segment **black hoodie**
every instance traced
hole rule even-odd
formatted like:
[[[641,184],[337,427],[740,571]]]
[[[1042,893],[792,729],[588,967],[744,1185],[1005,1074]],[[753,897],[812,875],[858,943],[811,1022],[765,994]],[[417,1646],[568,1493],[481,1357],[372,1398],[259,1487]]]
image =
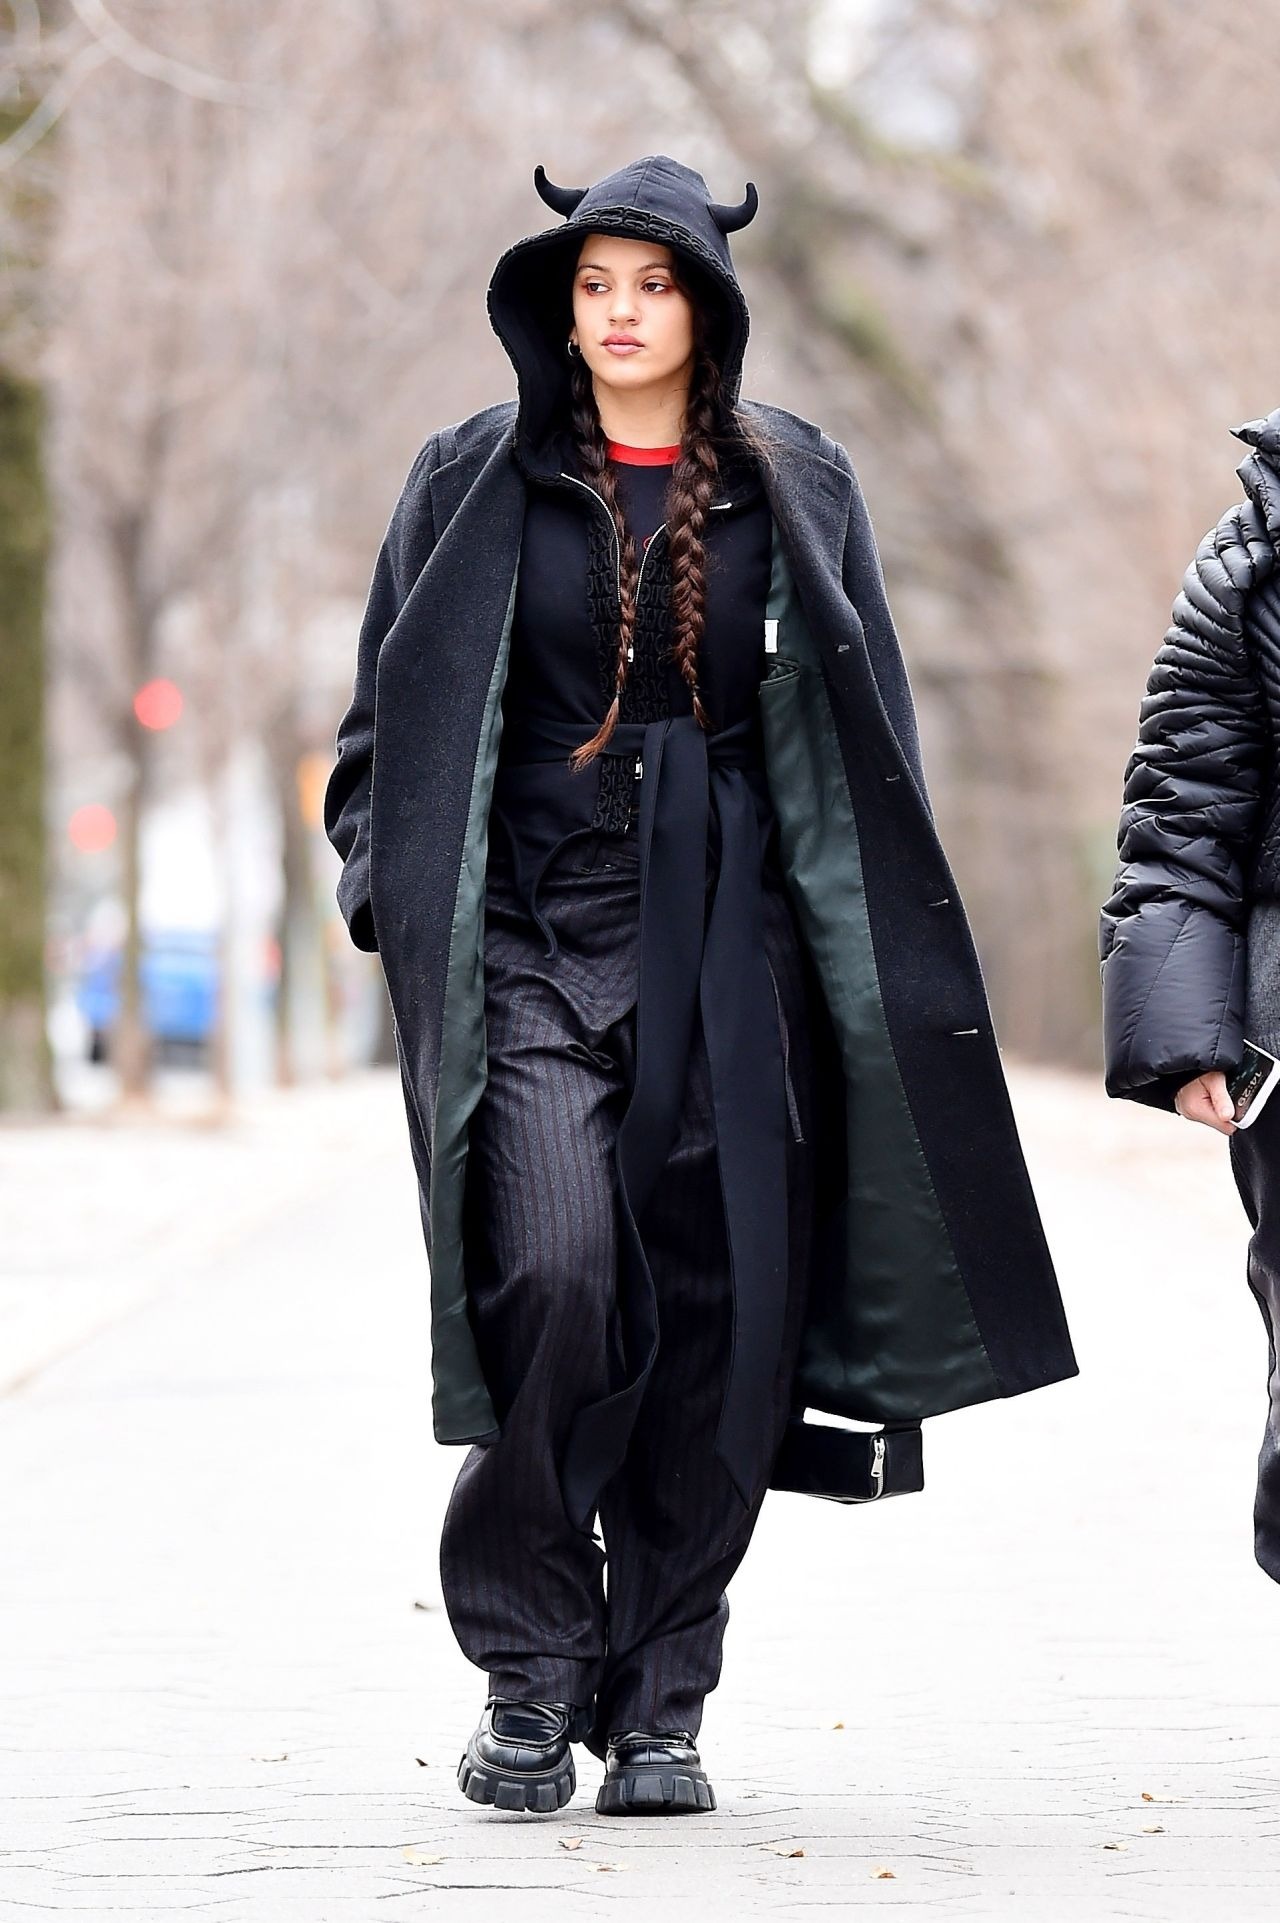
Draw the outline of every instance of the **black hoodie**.
[[[577,775],[565,765],[559,786],[549,793],[545,769],[537,778],[537,806],[530,808],[532,778],[510,770],[522,757],[522,723],[575,723],[583,743],[596,731],[613,696],[618,618],[618,551],[612,516],[581,474],[568,425],[572,275],[584,236],[593,231],[652,238],[673,247],[712,317],[711,337],[728,400],[737,399],[749,315],[718,218],[732,222],[754,203],[754,188],[742,209],[714,208],[701,175],[664,156],[649,156],[584,192],[551,188],[540,167],[534,175],[545,198],[574,205],[566,222],[514,244],[500,259],[487,294],[490,318],[516,369],[520,397],[513,452],[528,485],[495,809],[499,821],[519,834],[523,867],[540,869],[567,835],[584,831],[625,832],[634,824],[637,797],[630,759],[607,751]],[[707,553],[705,623],[698,656],[698,689],[714,729],[752,713],[764,667],[764,608],[769,586],[771,517],[753,460],[741,457],[725,465],[703,540]],[[693,710],[688,684],[662,651],[670,641],[670,555],[662,520],[662,492],[671,469],[618,463],[618,491],[624,517],[642,546],[633,652],[620,704],[621,721],[650,721]]]
[[[515,454],[527,475],[554,478],[565,464],[570,365],[565,346],[572,321],[571,276],[583,239],[592,232],[659,241],[680,254],[699,299],[713,311],[712,350],[721,368],[726,401],[737,401],[750,314],[729,253],[728,234],[748,224],[757,207],[754,185],[738,208],[712,202],[703,176],[665,155],[650,155],[634,161],[586,190],[553,187],[539,165],[533,176],[540,196],[568,218],[513,244],[500,257],[490,281],[486,303],[491,323],[516,369],[519,393]]]

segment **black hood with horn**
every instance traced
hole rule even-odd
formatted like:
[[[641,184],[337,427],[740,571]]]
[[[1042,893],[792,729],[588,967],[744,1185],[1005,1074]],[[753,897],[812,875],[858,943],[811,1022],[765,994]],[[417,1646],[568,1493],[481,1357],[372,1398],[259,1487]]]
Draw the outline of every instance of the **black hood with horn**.
[[[559,225],[524,238],[505,250],[494,269],[487,295],[488,317],[516,369],[519,396],[515,442],[516,457],[529,475],[555,474],[561,461],[556,439],[567,427],[571,362],[565,349],[572,318],[572,271],[584,237],[589,231],[655,241],[670,246],[692,269],[697,291],[709,300],[713,313],[712,350],[721,369],[724,395],[730,405],[737,401],[749,324],[749,311],[730,256],[727,236],[748,224],[759,206],[755,185],[748,182],[745,199],[737,205],[714,203],[702,175],[666,155],[651,155],[633,161],[589,188],[561,188],[549,181],[541,164],[534,169],[534,184],[543,200],[566,217]]]

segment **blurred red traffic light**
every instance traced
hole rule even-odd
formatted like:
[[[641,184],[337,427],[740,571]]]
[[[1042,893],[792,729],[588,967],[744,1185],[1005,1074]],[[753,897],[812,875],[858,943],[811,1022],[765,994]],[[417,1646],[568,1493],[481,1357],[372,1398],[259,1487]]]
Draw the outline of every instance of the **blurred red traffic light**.
[[[69,838],[74,847],[83,852],[97,852],[111,845],[116,837],[117,827],[116,819],[111,809],[102,804],[85,804],[75,809],[69,819],[67,830]]]
[[[163,678],[155,678],[139,688],[134,697],[133,707],[137,720],[148,729],[161,730],[173,725],[180,716],[183,706],[183,696],[174,682]]]

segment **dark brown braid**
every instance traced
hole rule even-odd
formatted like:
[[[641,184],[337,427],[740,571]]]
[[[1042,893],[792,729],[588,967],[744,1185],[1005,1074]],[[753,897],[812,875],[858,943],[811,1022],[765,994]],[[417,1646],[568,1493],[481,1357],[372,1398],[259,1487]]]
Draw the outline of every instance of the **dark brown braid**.
[[[721,403],[720,367],[709,355],[698,355],[687,399],[685,433],[668,485],[669,545],[671,572],[670,608],[673,637],[670,653],[691,693],[694,716],[705,729],[709,723],[697,686],[697,651],[704,630],[706,552],[703,540],[710,505],[718,490],[719,464],[716,435]]]
[[[710,723],[697,686],[697,654],[704,627],[706,553],[703,536],[720,475],[719,450],[727,446],[720,367],[705,345],[706,318],[702,308],[695,308],[695,361],[686,406],[681,448],[668,480],[665,501],[671,563],[670,611],[673,639],[665,658],[673,659],[690,690],[694,716],[705,729]],[[571,369],[571,420],[576,449],[584,480],[597,489],[612,513],[619,537],[621,587],[614,697],[596,734],[572,752],[570,765],[578,771],[604,750],[617,724],[635,628],[638,558],[635,537],[627,530],[617,498],[616,469],[609,459],[589,369],[580,358]]]

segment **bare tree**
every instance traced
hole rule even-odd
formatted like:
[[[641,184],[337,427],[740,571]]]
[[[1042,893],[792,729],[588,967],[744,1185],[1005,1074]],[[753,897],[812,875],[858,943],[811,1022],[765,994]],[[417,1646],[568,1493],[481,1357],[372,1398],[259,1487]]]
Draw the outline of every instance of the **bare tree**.
[[[481,299],[494,259],[514,234],[551,221],[529,185],[535,159],[564,181],[590,180],[638,151],[675,151],[731,192],[747,176],[762,183],[762,213],[734,246],[757,314],[745,388],[818,415],[850,445],[866,483],[919,703],[936,805],[975,922],[1002,1032],[1016,1047],[1083,1060],[1095,1053],[1094,919],[1139,675],[1156,642],[1189,542],[1221,505],[1228,420],[1264,411],[1269,291],[1252,258],[1279,189],[1270,151],[1270,53],[1257,0],[1231,16],[1131,5],[899,0],[872,10],[766,0],[479,0],[465,11],[407,0],[288,0],[266,13],[237,0],[192,9],[160,0],[73,0],[44,42],[47,107],[60,147],[59,225],[49,286],[60,575],[109,581],[84,620],[57,622],[60,662],[121,752],[124,874],[136,869],[134,817],[174,765],[131,717],[138,680],[165,666],[169,611],[186,596],[206,608],[207,657],[188,663],[209,782],[248,735],[265,744],[282,822],[281,1066],[289,1073],[292,987],[317,933],[311,839],[295,815],[298,761],[330,746],[343,676],[312,647],[325,607],[357,598],[406,465],[430,428],[512,390]],[[48,136],[20,152],[22,169],[39,164]]]
[[[6,772],[6,805],[0,817],[0,1108],[51,1109],[57,1102],[47,1030],[45,943],[47,853],[45,819],[45,592],[51,518],[44,458],[44,399],[38,373],[42,278],[49,219],[49,168],[33,168],[21,184],[0,173],[0,251],[7,265],[0,295],[0,757]],[[39,38],[40,14],[31,5],[14,9],[15,33],[0,71],[0,143],[20,141],[40,106],[40,92],[25,64]]]

